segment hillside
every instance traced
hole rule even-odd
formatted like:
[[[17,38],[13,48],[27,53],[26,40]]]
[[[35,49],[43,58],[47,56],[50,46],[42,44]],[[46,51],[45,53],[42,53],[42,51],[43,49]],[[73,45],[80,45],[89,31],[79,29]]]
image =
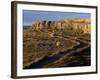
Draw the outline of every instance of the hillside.
[[[74,50],[76,50],[76,48],[79,52],[82,47],[83,48],[82,51],[87,44],[90,48],[90,39],[91,33],[90,35],[91,29],[91,23],[90,19],[63,19],[65,20],[57,21],[33,21],[32,25],[31,27],[27,27],[27,26],[23,28],[23,67],[24,69],[29,68],[32,64],[36,66],[32,66],[31,68],[36,67],[34,68],[40,67],[38,68],[45,67],[49,67],[55,65],[55,67],[60,66],[62,66],[62,64],[60,65],[59,63],[62,63],[63,60],[63,56],[70,53],[71,50],[74,54]],[[86,50],[85,54],[86,54],[85,56],[88,54],[88,59],[85,57],[85,62],[86,64],[78,64],[82,62],[82,60],[81,62],[78,56],[80,56],[80,58],[84,56],[84,54],[82,55],[81,56],[80,53],[78,53],[80,55],[77,56],[74,56],[72,53],[69,58],[67,57],[69,56],[64,57],[64,59],[68,59],[72,58],[68,63],[73,62],[73,63],[70,64],[74,64],[74,61],[75,59],[78,60],[78,63],[75,63],[75,65],[88,65],[90,64],[90,57],[89,52],[91,51],[87,51],[87,50],[91,50],[89,49]],[[55,62],[57,58],[57,64],[56,64],[50,61],[54,60]],[[63,65],[71,66],[64,62],[63,61]],[[88,63],[86,63],[87,61],[88,60],[89,60]],[[46,65],[43,65],[44,64]]]

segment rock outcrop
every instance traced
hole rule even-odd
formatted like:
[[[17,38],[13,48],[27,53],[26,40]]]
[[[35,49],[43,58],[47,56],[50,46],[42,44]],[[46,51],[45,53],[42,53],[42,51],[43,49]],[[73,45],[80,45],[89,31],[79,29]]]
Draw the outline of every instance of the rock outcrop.
[[[85,33],[90,33],[91,28],[91,24],[90,19],[64,19],[66,20],[58,21],[36,21],[32,23],[32,28],[35,30],[50,29],[55,29],[62,30],[60,29],[64,30],[62,29],[71,30],[78,30],[78,29],[83,31]]]

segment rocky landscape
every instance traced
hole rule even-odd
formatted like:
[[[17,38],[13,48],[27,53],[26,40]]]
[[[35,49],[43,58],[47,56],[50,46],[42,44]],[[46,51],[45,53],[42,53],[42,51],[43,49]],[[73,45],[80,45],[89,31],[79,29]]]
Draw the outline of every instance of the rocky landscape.
[[[91,27],[90,19],[64,19],[66,20],[56,21],[34,21],[32,24],[32,28],[35,30],[50,29],[55,30],[55,29],[62,30],[66,29],[67,30],[78,30],[78,29],[83,31],[85,33],[90,33],[90,27],[91,29],[90,25]]]
[[[91,23],[90,19],[63,19],[65,20],[57,21],[33,21],[32,26],[28,27],[27,26],[23,28],[23,68],[25,69],[42,68],[60,67],[66,67],[83,66],[89,66],[91,62],[90,59],[90,46],[91,27]]]

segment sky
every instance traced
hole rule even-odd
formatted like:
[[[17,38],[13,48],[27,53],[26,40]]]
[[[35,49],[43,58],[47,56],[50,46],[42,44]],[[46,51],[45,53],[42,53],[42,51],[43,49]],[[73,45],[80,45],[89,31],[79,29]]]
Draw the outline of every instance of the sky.
[[[54,21],[66,19],[69,18],[67,19],[80,18],[90,18],[91,17],[90,13],[83,13],[69,12],[64,12],[50,11],[41,11],[27,10],[23,10],[23,25],[27,26],[25,25],[31,25],[33,21],[39,21],[37,20],[41,21],[46,20],[50,21]]]

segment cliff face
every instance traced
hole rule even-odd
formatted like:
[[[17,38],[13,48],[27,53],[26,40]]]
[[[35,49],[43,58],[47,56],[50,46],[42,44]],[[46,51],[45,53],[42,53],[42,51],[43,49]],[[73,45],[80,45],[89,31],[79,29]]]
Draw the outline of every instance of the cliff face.
[[[32,28],[35,30],[50,29],[58,29],[58,30],[62,29],[63,31],[63,29],[70,30],[78,30],[78,29],[83,31],[85,33],[90,33],[91,27],[90,19],[64,19],[66,20],[58,21],[36,21],[32,23]]]

